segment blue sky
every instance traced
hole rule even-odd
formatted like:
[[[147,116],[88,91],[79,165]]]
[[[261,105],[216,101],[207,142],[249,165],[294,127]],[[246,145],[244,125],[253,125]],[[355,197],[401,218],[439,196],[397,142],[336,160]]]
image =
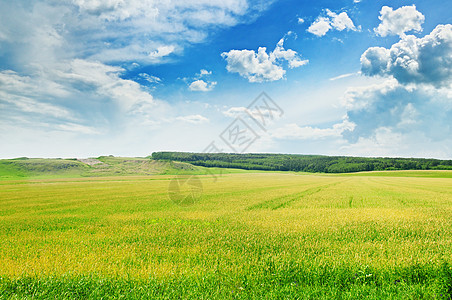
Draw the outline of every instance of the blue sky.
[[[213,142],[220,151],[232,152],[231,144],[220,137],[240,117],[258,139],[237,151],[308,154],[452,158],[452,1],[376,1],[372,0],[314,1],[292,1],[203,0],[193,1],[116,0],[24,0],[12,1],[0,0],[0,157],[86,157],[102,155],[145,156],[155,151],[167,150],[200,152]],[[256,110],[249,106],[264,91],[282,111],[268,119],[264,127],[259,127],[249,116],[256,116]]]

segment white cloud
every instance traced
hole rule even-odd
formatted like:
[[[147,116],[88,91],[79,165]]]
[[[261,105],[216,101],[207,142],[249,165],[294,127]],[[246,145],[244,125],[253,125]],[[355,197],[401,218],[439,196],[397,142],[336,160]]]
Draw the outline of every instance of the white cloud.
[[[232,50],[222,53],[222,57],[226,59],[227,63],[227,70],[232,73],[239,73],[242,77],[246,78],[251,82],[273,81],[282,79],[286,71],[280,66],[274,63],[270,60],[270,56],[266,52],[266,47],[258,47],[258,54],[253,50]]]
[[[61,80],[76,81],[76,89],[79,84],[86,84],[90,85],[94,88],[94,92],[100,95],[105,96],[116,101],[122,107],[128,112],[131,112],[139,105],[144,103],[153,104],[153,96],[142,90],[140,86],[136,81],[121,79],[120,76],[124,69],[117,67],[109,66],[99,62],[95,62],[79,59],[75,59],[65,64],[61,64],[60,68],[52,72]]]
[[[351,131],[344,131],[343,136],[349,144],[341,149],[348,154],[355,154],[368,153],[368,155],[433,157],[443,158],[452,156],[452,144],[450,138],[452,134],[452,127],[450,121],[452,117],[452,24],[439,25],[429,34],[421,38],[409,35],[400,34],[403,38],[388,49],[380,47],[372,47],[365,51],[361,58],[362,74],[369,76],[385,76],[388,80],[380,84],[356,88],[349,88],[343,97],[343,104],[347,111],[347,118],[357,126]]]
[[[350,111],[357,111],[368,108],[369,106],[373,105],[373,103],[379,99],[376,95],[384,96],[399,87],[399,83],[393,79],[391,80],[387,80],[381,83],[367,86],[357,87],[351,87],[347,89],[344,95],[341,100],[341,104]]]
[[[94,58],[101,60],[106,59],[110,61],[121,60],[141,60],[158,63],[171,53],[181,54],[183,49],[187,44],[203,42],[215,29],[249,21],[256,17],[261,11],[266,9],[271,2],[261,2],[251,5],[245,0],[235,0],[223,1],[219,0],[183,1],[121,0],[98,0],[94,1],[78,0],[72,0],[79,11],[81,20],[84,24],[91,24],[88,33],[109,41],[112,32],[116,41],[116,45],[123,45],[122,47],[110,49],[101,49],[110,55],[106,57],[101,53]],[[95,28],[102,28],[101,31]]]
[[[318,17],[310,26],[307,30],[309,32],[317,36],[323,36],[332,28],[330,24],[330,19],[325,17]]]
[[[149,54],[149,57],[153,59],[158,59],[169,55],[174,52],[175,48],[174,46],[170,45],[168,46],[161,46],[159,47],[154,51]]]
[[[373,139],[381,128],[385,128],[396,134],[424,137],[432,142],[447,141],[452,133],[450,122],[452,118],[452,96],[449,89],[435,89],[422,85],[417,86],[413,85],[407,86],[402,85],[393,79],[379,85],[357,88],[349,88],[344,97],[344,104],[347,109],[347,115],[350,121],[356,124],[356,128],[350,132],[345,132],[344,137],[353,144],[361,139]]]
[[[203,78],[210,77],[208,76],[212,75],[212,71],[209,71],[205,69],[201,69],[199,73],[195,74],[194,78],[190,79],[194,81],[189,84],[189,89],[192,91],[199,91],[204,92],[211,91],[216,86],[217,82],[213,81],[210,81],[202,79]],[[186,81],[189,80],[189,78],[185,78],[182,80]]]
[[[195,115],[181,116],[177,117],[176,120],[194,124],[199,124],[209,122],[209,119],[203,116],[198,114],[199,115]]]
[[[337,77],[333,77],[328,80],[333,81],[339,80],[345,78],[346,78],[360,74],[357,72],[353,73],[348,73],[336,76]]]
[[[372,47],[365,51],[361,57],[362,73],[366,75],[373,76],[377,75],[384,76],[392,76],[401,83],[406,84],[412,83],[417,84],[430,84],[437,87],[452,85],[452,24],[438,25],[430,34],[420,38],[411,35],[403,37],[399,42],[393,45],[388,49],[380,47]]]
[[[245,107],[232,107],[222,112],[224,115],[232,118],[236,118],[236,117],[245,115],[246,113],[251,112]]]
[[[157,84],[162,82],[162,79],[156,76],[150,75],[146,73],[141,73],[137,75],[142,78],[148,82],[151,83]]]
[[[317,36],[324,36],[330,30],[334,29],[339,31],[348,30],[357,31],[357,29],[352,21],[346,12],[342,12],[339,14],[337,14],[328,9],[325,10],[327,17],[323,16],[319,16],[310,26],[307,31]]]
[[[145,87],[134,81],[121,78],[128,63],[133,67],[162,62],[179,55],[188,44],[205,41],[209,33],[217,29],[252,20],[270,3],[252,7],[245,0],[184,2],[124,1],[105,0],[91,1],[34,1],[27,10],[17,2],[0,2],[1,53],[10,53],[7,69],[0,72],[0,83],[2,118],[19,129],[25,123],[17,123],[18,117],[24,115],[38,128],[65,130],[91,133],[84,127],[106,128],[133,124],[163,124],[176,115],[178,109],[154,98]],[[160,77],[141,72],[135,79],[140,82],[161,83]],[[216,83],[203,81],[208,85],[191,86],[202,90],[212,89]],[[209,76],[211,71],[201,70],[200,76]],[[124,68],[109,64],[119,60]]]
[[[200,77],[205,76],[211,75],[212,73],[212,71],[204,70],[206,69],[201,69],[199,75]]]
[[[335,29],[339,31],[342,31],[346,29],[355,31],[357,30],[353,22],[349,17],[346,12],[341,12],[340,14],[336,14],[328,9],[326,11],[328,16],[331,18],[331,26]]]
[[[290,68],[294,68],[299,67],[308,63],[308,60],[303,60],[296,51],[290,49],[286,50],[284,48],[284,43],[285,37],[283,37],[277,44],[274,50],[268,54],[266,47],[259,47],[257,53],[253,50],[232,50],[222,53],[222,57],[227,61],[226,69],[232,73],[239,73],[242,77],[246,78],[251,82],[275,81],[283,78],[286,72],[281,65],[281,61],[287,61]]]
[[[45,125],[50,122],[54,123],[53,129],[77,131],[86,133],[95,132],[91,130],[84,130],[86,122],[101,123],[104,127],[106,120],[98,117],[104,115],[102,110],[92,113],[91,109],[98,109],[98,105],[104,101],[104,108],[108,109],[117,108],[121,114],[129,115],[143,114],[143,110],[148,111],[155,109],[156,103],[150,94],[142,90],[141,86],[134,81],[122,79],[120,75],[124,71],[122,68],[109,66],[102,63],[77,59],[67,61],[62,61],[49,67],[41,65],[35,65],[33,75],[25,76],[12,71],[0,71],[0,103],[7,106],[5,110],[9,112],[8,118],[14,122],[14,117],[26,114],[30,120],[34,120],[35,126],[47,129]]]
[[[85,151],[101,153],[123,147],[131,155],[135,155],[138,148],[144,149],[143,142],[148,142],[145,152],[151,151],[157,145],[181,144],[177,139],[165,139],[170,131],[173,137],[180,137],[184,122],[175,122],[178,115],[180,121],[196,123],[206,122],[207,118],[197,114],[203,109],[193,104],[186,108],[180,103],[169,104],[154,98],[149,92],[145,82],[160,83],[162,79],[137,69],[178,59],[186,48],[205,41],[219,30],[239,24],[253,22],[273,1],[220,0],[174,1],[134,0],[79,0],[57,1],[37,0],[25,3],[21,1],[0,1],[0,51],[4,58],[0,76],[0,135],[10,141],[7,146],[2,145],[2,155],[26,152],[33,155],[49,155],[65,148],[66,153],[76,153],[86,145]],[[140,83],[125,79],[137,70],[138,75],[134,78]],[[208,76],[211,71],[201,71],[201,76]],[[65,144],[48,149],[48,144]],[[90,139],[89,135],[99,133],[103,134]],[[154,128],[164,128],[158,133]],[[209,88],[215,84],[207,82]],[[71,139],[79,135],[80,139]]]
[[[313,140],[325,138],[337,137],[341,137],[345,131],[353,131],[356,125],[345,118],[341,123],[335,124],[330,128],[319,128],[308,126],[301,127],[294,123],[285,125],[284,127],[278,128],[270,131],[271,137],[281,139],[287,139],[304,140],[308,139]]]
[[[52,126],[57,130],[66,131],[78,133],[85,134],[93,135],[102,133],[100,131],[92,127],[74,123],[63,123],[61,124],[57,124],[56,126]]]
[[[374,29],[375,33],[383,37],[390,35],[395,35],[404,36],[406,32],[413,31],[418,32],[422,32],[422,25],[424,22],[425,18],[423,14],[416,10],[416,5],[410,6],[404,6],[394,10],[391,7],[385,6],[382,7],[379,18],[381,22],[378,27]]]
[[[60,59],[80,58],[100,61],[104,63],[131,62],[158,63],[172,59],[183,53],[184,48],[191,44],[203,42],[218,29],[252,21],[273,2],[263,1],[250,5],[247,0],[174,1],[134,0],[97,0],[93,1],[83,0],[53,1],[38,0],[30,2],[27,8],[18,1],[8,1],[1,4],[0,15],[0,40],[10,42],[6,45],[13,60],[23,62],[24,58],[36,57],[35,61],[43,62],[47,58],[51,59],[56,55]]]
[[[189,89],[192,91],[201,91],[205,92],[210,91],[214,88],[217,83],[218,82],[206,82],[203,80],[199,79],[194,81],[189,85]]]
[[[298,24],[302,24],[306,21],[304,19],[299,17],[297,20],[298,22]]]
[[[342,146],[339,150],[347,155],[379,157],[422,157],[427,158],[429,157],[443,159],[450,159],[452,152],[452,144],[448,140],[440,141],[433,140],[421,132],[405,133],[398,132],[391,128],[381,127],[376,129],[373,135],[369,137],[360,137],[356,143],[347,144]]]
[[[270,59],[274,60],[272,61],[277,61],[282,59],[286,60],[289,64],[289,68],[296,68],[304,65],[308,63],[308,60],[304,60],[300,57],[296,51],[290,49],[286,50],[284,48],[284,44],[285,38],[282,38],[277,44],[274,50],[270,55]]]

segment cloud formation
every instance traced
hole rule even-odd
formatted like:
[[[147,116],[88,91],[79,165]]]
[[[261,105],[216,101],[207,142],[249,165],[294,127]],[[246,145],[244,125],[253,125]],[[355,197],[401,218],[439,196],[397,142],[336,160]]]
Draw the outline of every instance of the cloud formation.
[[[218,82],[205,82],[205,81],[201,79],[193,81],[189,86],[189,89],[192,91],[200,91],[205,92],[210,91],[214,88],[217,83]]]
[[[26,116],[27,122],[20,121],[17,126],[30,126],[48,131],[59,130],[77,131],[86,134],[97,134],[110,124],[117,117],[109,115],[113,111],[119,112],[119,118],[134,115],[135,117],[155,111],[159,103],[135,81],[123,79],[120,77],[124,69],[106,65],[100,62],[95,62],[79,59],[74,59],[55,63],[50,66],[36,65],[30,75],[22,74],[9,70],[0,72],[0,106],[9,113],[2,118],[3,123],[16,123],[21,118]]]
[[[313,141],[323,138],[331,138],[335,140],[341,152],[350,155],[395,156],[407,156],[449,158],[452,154],[452,123],[452,57],[452,24],[439,25],[430,33],[421,38],[410,35],[402,35],[401,39],[388,49],[381,47],[372,47],[365,51],[361,58],[361,73],[366,76],[381,76],[374,80],[380,83],[374,85],[348,88],[342,99],[342,104],[346,111],[345,119],[330,127],[322,128],[310,126],[301,127],[295,124],[289,124],[272,132],[272,138],[301,140],[308,139]],[[332,79],[338,79],[352,74],[345,74]]]
[[[452,135],[452,127],[450,123],[452,116],[452,95],[448,89],[437,89],[424,86],[405,86],[392,79],[381,84],[360,88],[350,88],[344,97],[344,103],[347,109],[347,118],[357,126],[353,130],[345,131],[343,135],[351,144],[363,144],[368,145],[373,144],[377,148],[387,146],[392,143],[391,149],[395,152],[397,148],[402,148],[408,146],[412,147],[410,155],[425,155],[425,151],[430,144],[439,143],[452,147],[452,143],[444,143]],[[443,148],[440,156],[444,157],[452,154],[452,148]]]
[[[390,35],[395,35],[404,36],[406,32],[413,31],[418,32],[422,32],[422,24],[424,23],[425,19],[424,15],[417,10],[415,5],[410,6],[404,6],[394,10],[391,7],[385,6],[382,7],[379,18],[381,22],[378,27],[374,29],[375,33],[383,37]]]
[[[212,76],[212,71],[204,70],[206,69],[201,69],[199,73],[198,72],[192,80],[193,80],[190,85],[189,83],[189,88],[191,91],[195,91],[206,92],[211,91],[216,86],[217,82],[213,81],[204,80],[203,78],[208,78],[211,74]]]
[[[138,73],[133,80],[122,78],[127,70],[139,66],[166,63],[181,54],[187,46],[204,41],[219,29],[253,21],[272,2],[257,0],[252,5],[246,0],[222,1],[218,0],[184,1],[122,0],[98,0],[94,1],[80,0],[56,1],[36,0],[25,5],[22,1],[0,1],[0,58],[3,64],[0,73],[0,102],[2,128],[11,123],[13,127],[33,126],[44,130],[77,131],[87,134],[91,134],[132,123],[149,124],[155,125],[175,117],[177,109],[152,97],[150,85],[162,84],[162,79],[152,74]],[[193,90],[204,91],[211,90],[217,83],[197,78],[190,86]],[[201,70],[200,76],[210,75],[209,71]]]
[[[253,50],[231,50],[228,52],[224,52],[221,54],[227,63],[226,69],[232,73],[237,73],[241,76],[248,79],[249,82],[275,81],[284,78],[286,71],[281,64],[285,60],[288,64],[289,68],[296,68],[304,65],[308,63],[308,60],[304,60],[297,52],[291,49],[284,49],[284,42],[286,37],[283,37],[277,44],[275,48],[272,52],[268,53],[266,47],[259,47],[257,53]]]
[[[399,82],[403,84],[430,84],[437,87],[450,86],[452,82],[452,24],[439,25],[429,34],[421,38],[416,37],[411,35],[403,37],[398,43],[392,45],[390,49],[379,47],[372,47],[365,51],[361,57],[362,73],[369,76],[392,76]]]
[[[452,132],[452,69],[452,24],[439,25],[429,34],[421,38],[410,35],[406,36],[401,34],[402,38],[388,49],[380,47],[372,47],[365,51],[361,58],[362,74],[369,76],[383,76],[388,78],[380,84],[365,87],[349,88],[343,98],[343,103],[347,111],[347,118],[357,126],[352,130],[344,131],[343,136],[350,144],[343,149],[352,153],[368,152],[377,155],[388,155],[431,156],[445,158],[452,156],[452,143],[450,139]]]
[[[309,32],[317,36],[323,36],[332,28],[330,24],[330,22],[331,22],[329,18],[319,16],[310,26],[307,30]]]
[[[98,0],[94,1],[80,0],[72,0],[66,5],[76,17],[71,19],[70,28],[76,30],[79,26],[85,30],[79,32],[84,40],[88,40],[97,51],[92,53],[93,58],[103,61],[125,61],[129,60],[159,63],[164,58],[172,54],[180,54],[187,45],[202,42],[216,29],[231,26],[252,20],[263,10],[265,10],[272,1],[265,2],[258,0],[252,5],[246,0],[239,0],[223,1],[219,0],[201,1],[164,1],[142,0]],[[114,41],[114,47],[108,45]]]
[[[317,36],[324,36],[328,31],[333,29],[338,31],[349,30],[356,31],[358,30],[346,12],[342,12],[339,14],[337,14],[328,9],[325,9],[326,16],[319,16],[310,26],[307,31]]]

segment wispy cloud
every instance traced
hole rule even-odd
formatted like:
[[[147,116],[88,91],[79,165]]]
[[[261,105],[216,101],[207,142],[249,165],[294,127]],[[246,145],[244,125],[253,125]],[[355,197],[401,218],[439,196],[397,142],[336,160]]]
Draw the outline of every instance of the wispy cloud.
[[[336,137],[337,138],[342,136],[345,131],[353,131],[355,127],[355,124],[346,119],[340,123],[336,124],[329,128],[321,128],[309,126],[305,126],[301,127],[294,123],[288,124],[283,127],[271,130],[269,135],[273,138],[282,139],[307,140],[315,140],[319,139]]]
[[[209,119],[201,115],[189,115],[185,116],[182,116],[176,117],[176,120],[194,124],[200,124],[204,123],[209,122]]]
[[[360,73],[361,72],[356,72],[354,73],[348,73],[336,76],[337,77],[333,77],[328,80],[333,81],[334,81],[346,78],[353,76],[359,75]]]

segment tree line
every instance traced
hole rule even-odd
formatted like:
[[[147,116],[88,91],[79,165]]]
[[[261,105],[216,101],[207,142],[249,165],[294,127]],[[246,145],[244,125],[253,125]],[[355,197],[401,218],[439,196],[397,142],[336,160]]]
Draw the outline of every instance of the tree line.
[[[163,160],[184,162],[199,166],[209,167],[234,168],[252,170],[289,171],[306,172],[341,173],[368,171],[403,170],[452,170],[452,160],[444,160],[420,158],[374,158],[335,156],[307,155],[283,154],[245,154],[223,153],[197,153],[175,152],[154,152],[150,157],[155,160]]]

